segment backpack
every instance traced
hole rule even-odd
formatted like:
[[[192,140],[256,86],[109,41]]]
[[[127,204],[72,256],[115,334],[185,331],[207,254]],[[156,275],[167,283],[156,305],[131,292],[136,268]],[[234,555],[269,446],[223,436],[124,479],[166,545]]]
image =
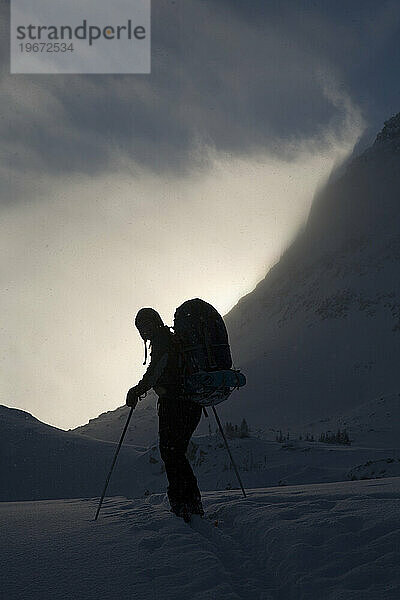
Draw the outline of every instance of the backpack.
[[[174,325],[175,338],[182,361],[183,381],[183,392],[185,397],[203,406],[212,406],[220,403],[227,399],[233,390],[243,386],[246,382],[245,376],[237,370],[232,368],[232,360],[226,327],[222,317],[212,305],[200,299],[193,299],[185,302],[175,310]]]

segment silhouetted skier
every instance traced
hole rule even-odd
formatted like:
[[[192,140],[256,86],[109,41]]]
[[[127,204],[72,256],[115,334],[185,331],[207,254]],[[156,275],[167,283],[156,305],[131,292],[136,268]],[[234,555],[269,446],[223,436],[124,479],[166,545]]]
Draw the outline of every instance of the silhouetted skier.
[[[142,308],[136,316],[135,324],[146,346],[145,363],[147,356],[147,339],[151,345],[151,361],[145,374],[139,383],[128,391],[126,402],[128,406],[136,406],[137,398],[153,388],[158,396],[159,436],[159,444],[161,457],[164,463],[169,484],[167,492],[172,512],[188,521],[191,514],[204,514],[200,493],[195,476],[186,457],[186,453],[189,441],[200,420],[202,410],[200,405],[183,398],[182,369],[179,351],[173,334],[163,322],[159,314],[153,308]]]

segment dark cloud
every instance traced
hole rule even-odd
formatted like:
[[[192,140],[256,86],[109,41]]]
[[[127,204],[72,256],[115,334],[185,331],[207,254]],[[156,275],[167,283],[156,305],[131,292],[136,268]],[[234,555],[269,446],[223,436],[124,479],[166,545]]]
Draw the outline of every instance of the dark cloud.
[[[123,76],[73,75],[53,75],[45,76],[9,75],[7,5],[3,3],[2,50],[4,61],[1,78],[0,125],[2,166],[14,172],[75,173],[93,174],[113,168],[120,158],[159,172],[184,172],[207,162],[206,147],[242,155],[265,151],[288,156],[299,142],[320,140],[327,129],[340,133],[347,106],[337,98],[349,96],[369,119],[380,121],[399,109],[399,29],[400,7],[398,1],[376,2],[281,1],[277,2],[230,0],[209,1],[191,0],[156,0],[152,6],[152,74]],[[327,91],[334,86],[336,101]]]

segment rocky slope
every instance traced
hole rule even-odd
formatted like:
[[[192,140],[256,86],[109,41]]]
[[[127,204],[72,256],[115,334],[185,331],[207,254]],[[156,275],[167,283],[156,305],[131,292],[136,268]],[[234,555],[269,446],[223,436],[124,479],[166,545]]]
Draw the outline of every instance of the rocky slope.
[[[373,145],[359,157],[351,161],[342,175],[331,180],[315,199],[306,228],[253,292],[242,299],[226,317],[236,362],[248,374],[248,386],[231,404],[224,407],[222,414],[236,420],[245,411],[250,423],[290,424],[303,422],[307,419],[345,412],[380,395],[400,390],[400,373],[398,369],[400,354],[400,114],[386,122]]]
[[[252,428],[295,428],[312,420],[343,416],[358,407],[385,395],[400,391],[400,373],[398,367],[400,356],[400,113],[387,122],[372,146],[335,173],[315,198],[306,227],[254,291],[242,298],[226,317],[235,363],[247,374],[248,384],[219,409],[222,419],[240,423],[244,415]],[[156,435],[155,399],[151,396],[137,407],[135,418],[136,429],[131,443],[143,444],[152,443]],[[102,415],[76,431],[103,439],[115,439],[111,422],[120,420],[125,412],[123,408]],[[198,430],[206,433],[209,424],[204,418]]]

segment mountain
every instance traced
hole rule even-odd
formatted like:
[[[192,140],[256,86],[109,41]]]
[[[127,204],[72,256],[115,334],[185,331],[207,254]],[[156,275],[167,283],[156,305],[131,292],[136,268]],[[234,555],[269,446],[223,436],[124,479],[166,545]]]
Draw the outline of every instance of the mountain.
[[[101,493],[116,447],[115,443],[102,441],[63,431],[40,422],[27,412],[0,406],[0,422],[2,433],[0,448],[2,459],[0,467],[0,501],[7,501],[89,497],[98,497]],[[387,468],[380,476],[389,476],[400,462],[400,445],[382,448],[370,448],[366,446],[345,446],[291,439],[280,443],[260,437],[249,436],[244,438],[234,437],[230,440],[230,446],[246,489],[277,485],[312,484],[349,480],[361,472],[366,477],[365,465],[378,464]],[[125,440],[114,470],[107,496],[122,495],[134,498],[143,498],[151,494],[164,492],[168,483],[157,443],[147,448],[131,445]],[[238,483],[221,436],[212,432],[207,435],[193,437],[188,448],[188,457],[194,468],[201,490],[238,489]],[[120,437],[122,422],[111,423],[109,436],[114,429],[116,441]],[[371,467],[369,475],[372,479],[377,476]]]
[[[0,405],[0,425],[1,429],[0,448],[0,501],[32,500],[39,499],[69,498],[87,496],[100,496],[115,449],[115,443],[98,441],[52,427],[41,422],[28,413]],[[133,467],[135,460],[140,454],[138,450],[131,446],[122,449],[110,487],[110,494],[129,494],[135,492],[137,484]]]
[[[153,391],[150,391],[145,398],[141,401],[136,409],[125,438],[125,443],[146,447],[156,443],[158,434],[157,409],[156,410],[157,397]],[[70,431],[100,440],[113,441],[118,441],[129,412],[129,408],[125,405],[114,410],[103,413],[85,424]]]
[[[387,122],[371,147],[335,171],[326,185],[315,197],[306,226],[279,261],[251,293],[242,298],[226,317],[235,364],[247,374],[247,386],[232,395],[230,400],[219,407],[222,420],[240,423],[244,415],[252,428],[298,428],[311,420],[332,418],[335,422],[354,409],[385,395],[396,393],[400,390],[400,232],[400,113]],[[132,443],[147,445],[156,439],[155,397],[150,395],[135,410],[135,428],[129,438]],[[102,439],[118,439],[124,407],[102,415],[75,431]],[[205,433],[209,422],[204,418],[197,431]]]
[[[226,317],[235,362],[248,376],[248,386],[220,409],[222,417],[237,421],[244,413],[250,424],[291,425],[346,412],[384,394],[397,392],[400,388],[400,235],[400,113],[387,122],[371,147],[350,162],[341,174],[332,178],[314,200],[306,227],[254,291],[242,298]]]
[[[343,415],[319,420],[308,424],[302,428],[303,438],[307,433],[313,434],[316,440],[321,433],[335,432],[339,429],[342,431],[346,430],[354,445],[372,448],[390,449],[400,447],[400,394],[392,394],[391,395],[379,397],[360,405]]]

